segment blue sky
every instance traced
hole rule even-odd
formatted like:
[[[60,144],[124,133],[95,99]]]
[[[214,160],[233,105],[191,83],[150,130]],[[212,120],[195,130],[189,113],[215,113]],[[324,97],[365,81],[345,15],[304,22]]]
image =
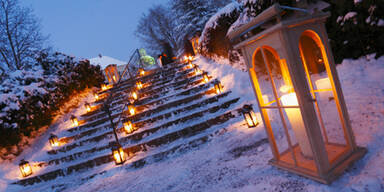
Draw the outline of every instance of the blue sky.
[[[128,60],[132,51],[140,46],[140,42],[134,35],[139,18],[152,6],[156,4],[166,4],[169,0],[21,0],[22,5],[30,7],[34,9],[34,13],[41,21],[43,33],[50,36],[50,43],[53,47],[62,52],[71,55],[83,58],[93,58],[100,54],[113,57],[124,61]]]

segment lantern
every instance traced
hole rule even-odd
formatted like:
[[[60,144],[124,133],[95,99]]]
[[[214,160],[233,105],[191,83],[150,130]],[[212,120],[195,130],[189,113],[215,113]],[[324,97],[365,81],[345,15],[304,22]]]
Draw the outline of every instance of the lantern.
[[[203,72],[203,81],[206,83],[210,82],[209,81],[209,77],[207,72]]]
[[[101,88],[103,92],[104,91],[108,89],[108,88],[106,84],[102,84]]]
[[[96,93],[94,93],[94,97],[96,101],[99,99],[99,95]]]
[[[116,165],[123,164],[126,160],[123,148],[122,147],[120,144],[116,144],[112,146],[112,155],[115,161],[115,163]]]
[[[141,68],[138,70],[140,75],[143,76],[145,75],[145,70]]]
[[[85,105],[84,105],[88,113],[89,112],[91,111],[91,107],[89,103],[86,102]]]
[[[223,92],[223,88],[220,82],[221,81],[215,81],[214,86],[216,93],[217,94],[221,94]]]
[[[71,118],[72,126],[78,126],[79,124],[78,119],[74,116],[72,114]]]
[[[256,116],[251,106],[249,105],[245,105],[242,109],[243,116],[245,120],[246,121],[249,128],[255,127],[260,123],[257,120]]]
[[[143,88],[143,85],[141,81],[137,81],[139,82],[136,82],[136,88],[139,90]]]
[[[124,122],[123,127],[124,125],[124,131],[127,133],[125,134],[129,134],[136,130],[134,126],[131,121],[126,121],[128,122]]]
[[[33,174],[32,169],[28,161],[25,161],[24,159],[20,161],[19,167],[20,171],[23,177],[26,177],[32,174],[32,172]]]
[[[138,98],[138,94],[134,91],[131,92],[131,97],[133,100],[137,100]]]
[[[49,138],[49,142],[51,146],[51,147],[55,147],[59,146],[59,140],[57,136],[53,134],[51,134],[51,136]]]
[[[191,61],[188,65],[189,70],[190,69],[194,68],[194,64],[192,64]]]
[[[353,162],[363,157],[367,150],[356,145],[339,79],[334,62],[325,27],[325,22],[329,14],[319,11],[306,10],[307,3],[296,1],[300,9],[285,7],[275,4],[261,13],[247,24],[240,27],[227,35],[233,44],[235,49],[241,49],[249,70],[249,74],[252,82],[273,155],[270,164],[282,169],[328,184],[340,175]],[[290,16],[280,17],[285,10],[290,8]],[[318,7],[317,3],[325,3],[317,1],[307,7]],[[278,130],[279,136],[275,135]]]
[[[131,115],[133,115],[131,116],[135,115],[135,108],[133,104],[129,104],[131,105],[128,105],[128,110],[130,114]]]
[[[196,64],[195,67],[194,71],[196,75],[201,74],[201,70],[200,69]]]

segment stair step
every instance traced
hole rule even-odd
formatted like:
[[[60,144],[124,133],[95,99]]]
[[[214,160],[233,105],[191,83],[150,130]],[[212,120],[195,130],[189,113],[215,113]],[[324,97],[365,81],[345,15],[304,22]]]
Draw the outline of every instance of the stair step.
[[[140,140],[145,137],[147,137],[159,130],[168,128],[168,127],[187,122],[200,117],[203,117],[204,114],[214,113],[221,109],[225,109],[239,100],[239,98],[236,98],[218,105],[214,106],[202,111],[191,113],[193,114],[188,114],[174,120],[169,121],[155,128],[147,129],[138,133],[132,134],[128,136],[120,138],[121,144],[127,143],[127,141],[132,140],[136,142]],[[84,140],[67,145],[59,149],[55,150],[48,151],[48,154],[52,154],[65,153],[70,151],[75,148],[91,144],[89,143],[99,142],[105,139],[111,139],[113,135],[112,129],[104,129],[109,131],[107,131],[94,137],[88,138]],[[200,107],[203,105],[195,105],[185,108],[181,109],[172,112],[173,116],[183,112],[191,110],[198,107]],[[211,99],[204,102],[206,104],[213,101],[219,101],[216,99]],[[122,128],[118,129],[119,133],[123,132]],[[144,123],[138,126],[144,128]]]
[[[167,134],[144,143],[124,148],[125,153],[132,155],[140,151],[146,151],[150,147],[158,147],[158,146],[170,143],[182,138],[188,138],[202,133],[212,127],[220,125],[225,123],[232,119],[242,115],[237,110],[233,110],[223,114],[215,117],[204,122],[193,125],[177,131],[172,133]],[[69,175],[75,172],[81,172],[86,171],[91,168],[114,161],[111,155],[107,154],[95,158],[84,162],[69,166],[69,167],[52,171],[35,176],[20,180],[13,183],[14,184],[22,185],[26,186],[45,181],[52,180],[60,176],[64,176]],[[146,160],[138,160],[137,163],[133,163],[134,167],[139,167],[145,164]],[[158,158],[167,153],[163,153],[163,155],[160,154],[152,156]]]

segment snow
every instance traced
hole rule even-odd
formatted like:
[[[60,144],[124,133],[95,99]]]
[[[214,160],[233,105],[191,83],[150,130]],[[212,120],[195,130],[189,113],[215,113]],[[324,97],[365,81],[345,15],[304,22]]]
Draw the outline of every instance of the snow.
[[[98,175],[85,182],[78,179],[83,173],[60,178],[45,184],[39,184],[25,188],[8,184],[19,177],[17,162],[2,162],[0,168],[0,191],[17,191],[27,189],[24,191],[51,191],[50,185],[70,184],[63,191],[140,191],[144,192],[161,191],[319,191],[323,192],[332,191],[354,192],[359,191],[384,191],[384,143],[382,139],[384,135],[384,82],[382,78],[384,74],[384,56],[374,60],[374,55],[368,55],[369,60],[364,57],[357,60],[346,59],[337,68],[356,140],[358,145],[368,148],[368,152],[364,158],[356,163],[331,185],[327,186],[275,168],[267,163],[272,156],[269,144],[265,142],[257,143],[266,137],[263,124],[251,129],[244,126],[244,121],[241,117],[233,119],[222,127],[221,132],[210,138],[209,142],[191,150],[174,154],[165,160],[150,164],[138,169],[134,169],[123,166],[115,166],[111,163],[93,169],[86,174],[98,173],[104,170],[104,174]],[[202,69],[208,71],[210,75],[221,80],[225,90],[231,90],[233,93],[232,97],[242,97],[236,105],[240,106],[246,103],[252,104],[257,112],[257,105],[252,87],[247,72],[229,65],[227,61],[215,62],[200,56],[198,56],[195,62]],[[19,158],[23,157],[39,159],[46,156],[46,151],[49,147],[46,142],[48,133],[36,145],[22,154]],[[84,108],[79,108],[58,118],[54,126],[49,129],[56,133],[66,129],[68,125],[67,121],[71,114],[79,115],[84,112]],[[80,106],[86,101],[92,102],[91,95],[80,102]]]
[[[105,69],[108,65],[112,64],[116,64],[117,66],[121,65],[125,65],[128,63],[124,61],[123,61],[107,56],[100,56],[102,57],[97,57],[89,59],[91,65],[96,65],[94,66],[100,65],[101,69]]]

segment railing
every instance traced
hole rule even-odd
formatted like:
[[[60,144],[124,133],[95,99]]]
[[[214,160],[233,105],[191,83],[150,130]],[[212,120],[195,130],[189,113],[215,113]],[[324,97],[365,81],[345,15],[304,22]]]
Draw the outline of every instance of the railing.
[[[121,80],[125,80],[132,79],[137,73],[139,68],[143,68],[143,64],[141,60],[141,56],[138,49],[136,49],[132,54],[122,73],[121,74],[119,73],[120,78],[117,84],[119,84]]]
[[[136,49],[132,54],[122,73],[118,73],[120,77],[118,81],[118,82],[114,85],[118,87],[122,80],[132,80],[137,77],[136,76],[138,73],[139,68],[143,68],[143,64],[141,60],[141,56],[138,49]],[[117,146],[121,146],[120,142],[119,144],[118,136],[116,131],[117,127],[121,121],[124,111],[130,103],[130,99],[124,99],[127,101],[125,101],[123,106],[119,112],[120,112],[120,114],[117,122],[115,123],[113,120],[112,115],[110,109],[110,104],[115,96],[115,93],[111,91],[107,98],[106,99],[103,104],[103,109],[107,114],[111,124],[111,126],[113,129],[115,140]],[[134,86],[130,88],[131,92],[135,85],[132,85]]]

